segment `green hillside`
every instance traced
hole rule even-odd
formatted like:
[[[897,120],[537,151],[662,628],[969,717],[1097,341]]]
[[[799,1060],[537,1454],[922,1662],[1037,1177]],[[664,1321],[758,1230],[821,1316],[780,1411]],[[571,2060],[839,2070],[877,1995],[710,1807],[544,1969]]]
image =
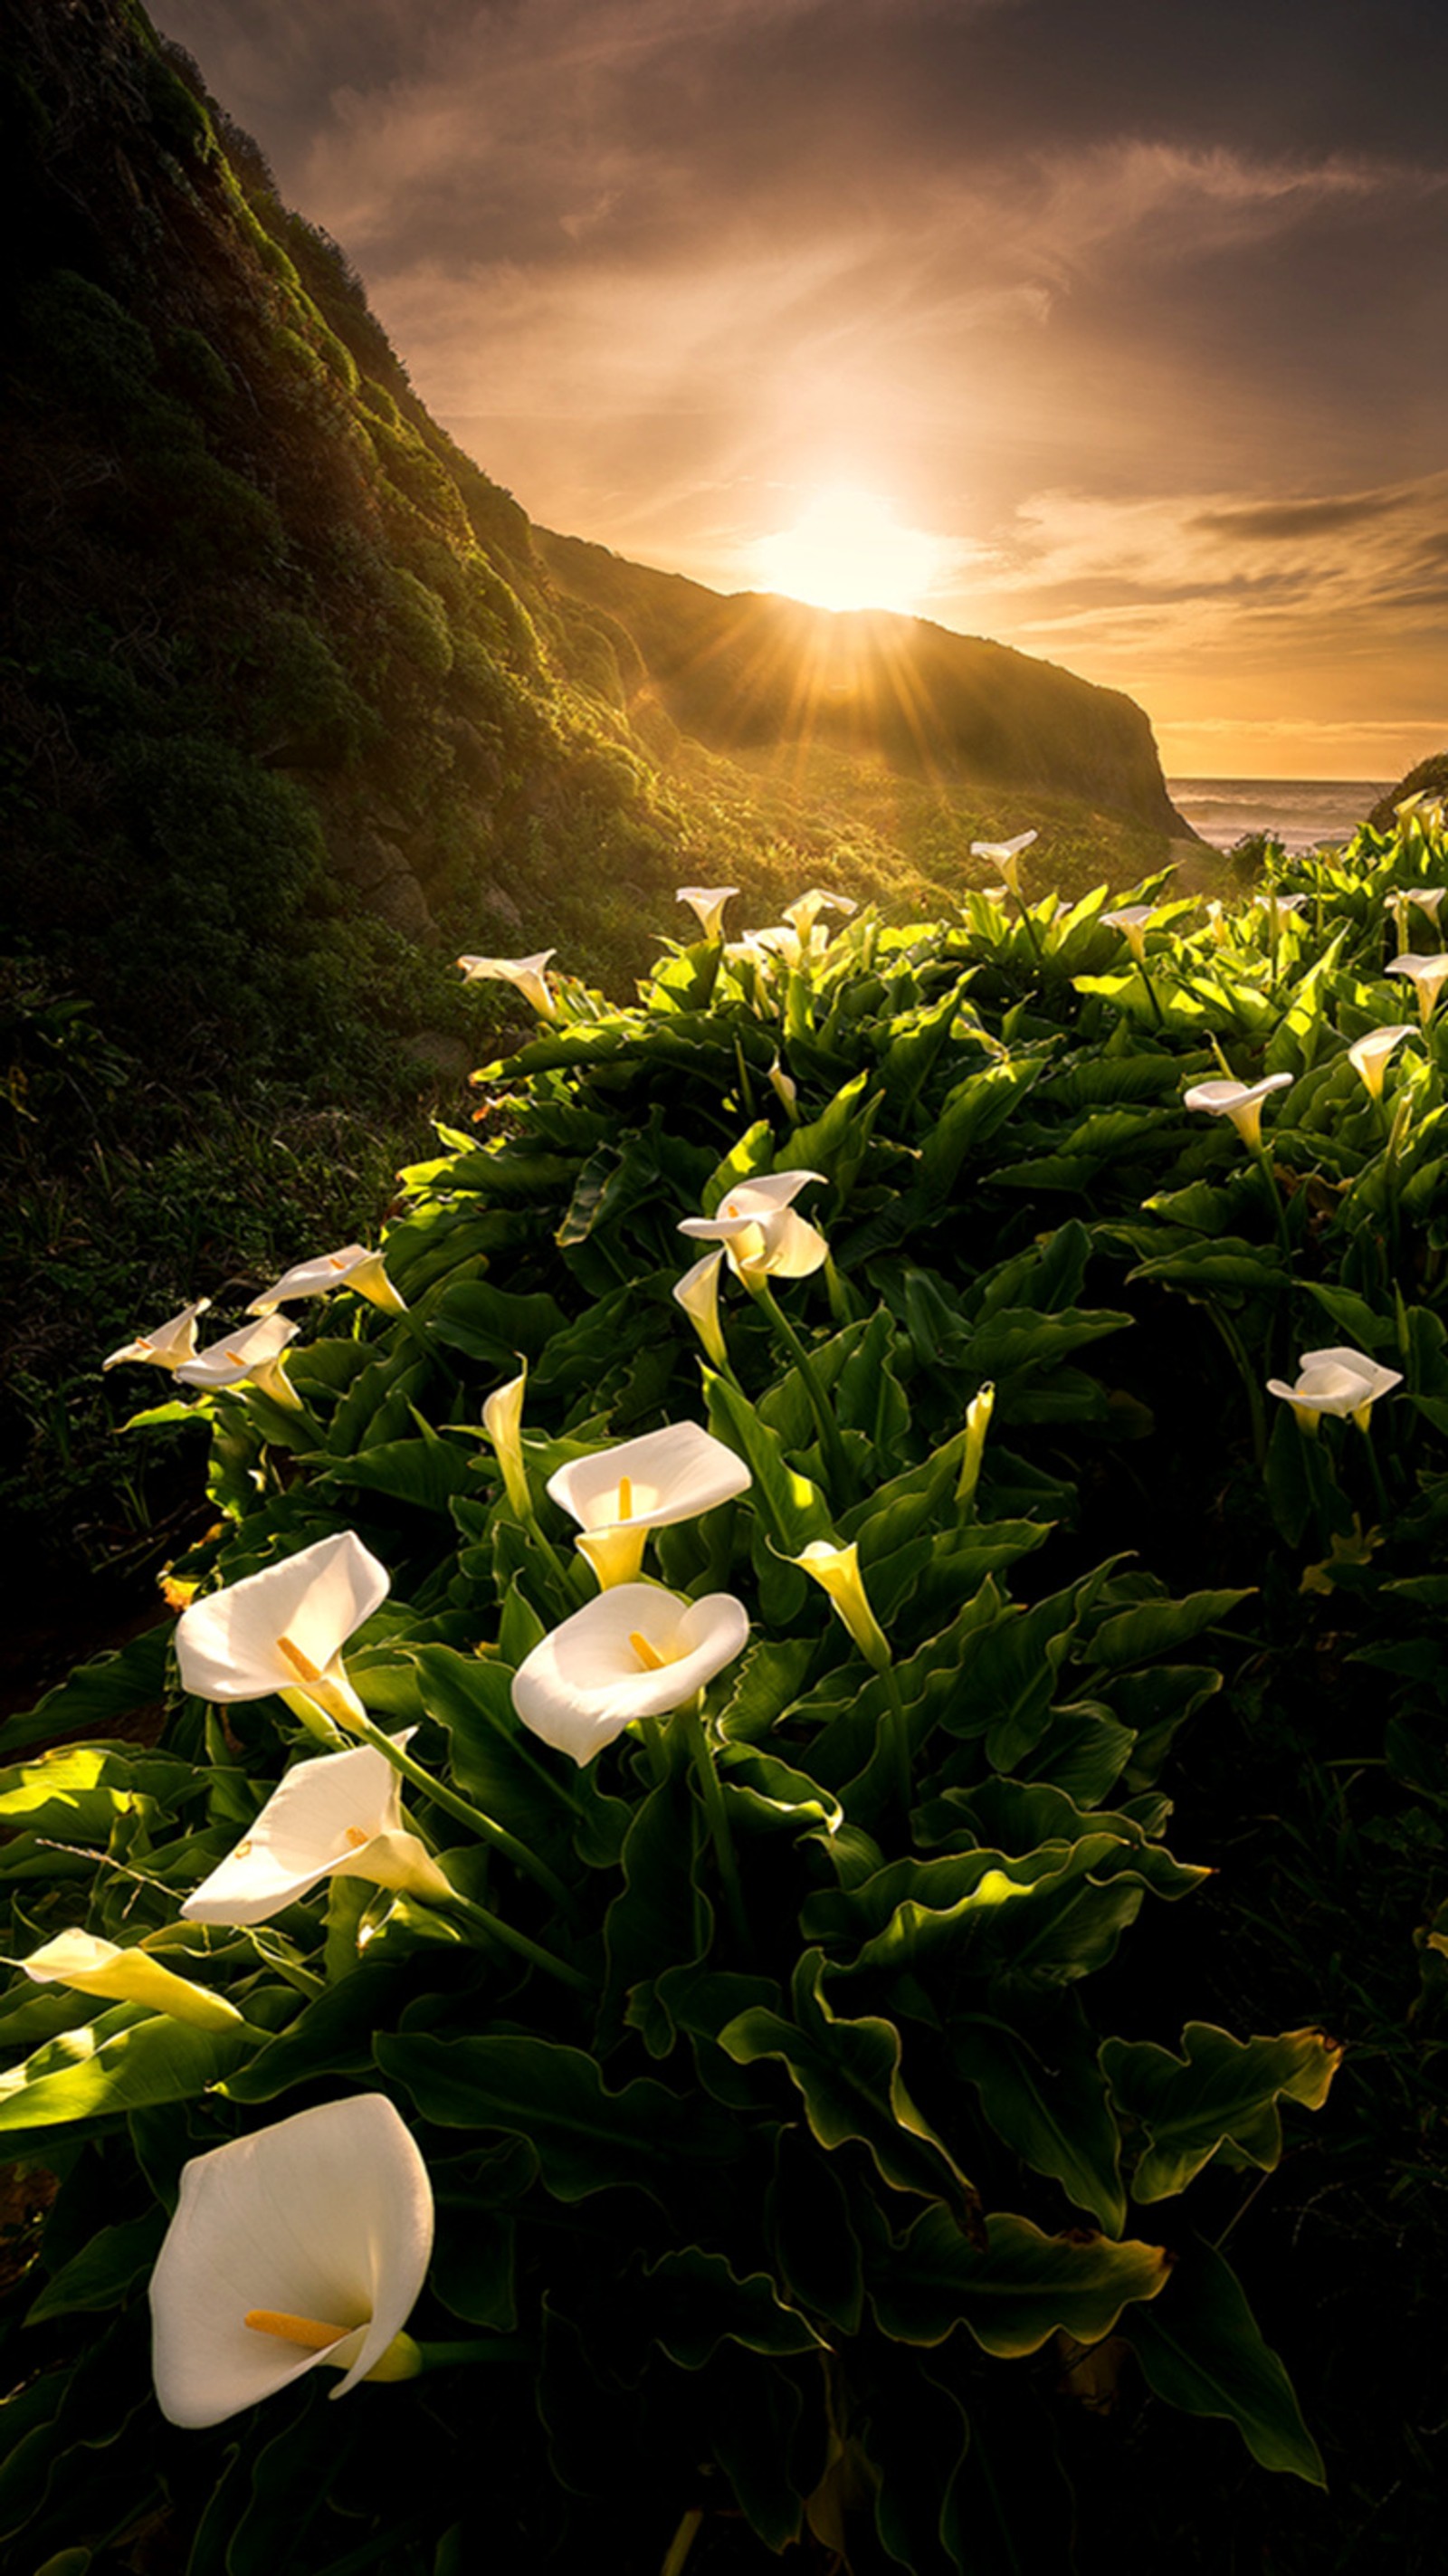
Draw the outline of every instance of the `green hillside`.
[[[1037,827],[1042,884],[1129,883],[1166,862],[1175,823],[1141,711],[1046,666],[903,619],[859,623],[761,600],[731,601],[541,532],[425,412],[340,247],[281,203],[263,158],[131,0],[14,0],[0,38],[0,186],[5,196],[0,481],[6,575],[0,619],[0,1015],[8,1102],[0,1154],[9,1218],[0,1247],[7,1394],[0,1420],[0,1509],[99,1559],[170,1509],[165,1478],[122,1496],[94,1464],[103,1413],[94,1364],[205,1250],[209,1270],[243,1275],[304,1234],[352,1231],[479,1051],[471,1034],[507,1018],[506,1003],[459,987],[455,955],[558,947],[561,960],[618,996],[656,954],[655,920],[682,879],[738,883],[756,922],[820,879],[901,918],[950,901],[981,868],[968,845]],[[864,640],[852,713],[834,683],[823,715],[800,678]]]

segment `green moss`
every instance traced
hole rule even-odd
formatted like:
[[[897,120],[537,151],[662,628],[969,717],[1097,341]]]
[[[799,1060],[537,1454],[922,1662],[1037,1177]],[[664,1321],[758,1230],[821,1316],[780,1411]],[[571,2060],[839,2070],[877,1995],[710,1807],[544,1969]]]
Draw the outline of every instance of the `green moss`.
[[[389,566],[387,609],[389,635],[395,647],[421,674],[435,681],[446,679],[453,667],[454,649],[445,602],[431,589],[402,566]]]

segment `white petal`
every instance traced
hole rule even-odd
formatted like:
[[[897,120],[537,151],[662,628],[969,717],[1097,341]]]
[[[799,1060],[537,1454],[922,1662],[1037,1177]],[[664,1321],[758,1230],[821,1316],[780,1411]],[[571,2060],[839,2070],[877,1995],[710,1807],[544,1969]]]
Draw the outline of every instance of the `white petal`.
[[[567,1464],[548,1480],[546,1491],[586,1530],[622,1525],[665,1526],[700,1514],[747,1489],[751,1480],[745,1463],[697,1424],[676,1424]],[[630,1487],[630,1509],[625,1513],[619,1509],[621,1481],[626,1478]]]
[[[513,1677],[512,1694],[517,1713],[535,1734],[584,1765],[637,1718],[664,1715],[692,1696],[743,1649],[750,1625],[744,1605],[731,1595],[711,1595],[694,1603],[649,1584],[622,1584],[605,1591],[542,1640]],[[665,1659],[658,1669],[647,1669],[629,1640],[638,1633]]]
[[[244,1925],[266,1921],[344,1863],[350,1875],[368,1875],[360,1865],[368,1841],[397,1832],[401,1825],[400,1778],[392,1764],[375,1748],[365,1745],[299,1763],[287,1774],[240,1841],[180,1907],[184,1918],[205,1923]]]
[[[190,1605],[177,1624],[176,1647],[184,1688],[210,1700],[241,1700],[300,1685],[303,1678],[281,1653],[277,1641],[284,1635],[320,1673],[337,1655],[346,1639],[377,1609],[391,1587],[388,1573],[351,1530],[333,1535],[279,1563]]]
[[[432,2195],[422,2157],[395,2107],[380,2094],[364,2094],[309,2110],[191,2161],[182,2169],[179,2202],[152,2275],[153,2365],[158,2402],[170,2421],[188,2427],[218,2423],[317,2366],[326,2355],[301,2351],[243,2323],[248,2312],[265,2308],[348,2328],[348,2344],[333,2348],[352,2364],[336,2395],[343,2394],[371,2369],[406,2322],[425,2279],[433,2239]]]

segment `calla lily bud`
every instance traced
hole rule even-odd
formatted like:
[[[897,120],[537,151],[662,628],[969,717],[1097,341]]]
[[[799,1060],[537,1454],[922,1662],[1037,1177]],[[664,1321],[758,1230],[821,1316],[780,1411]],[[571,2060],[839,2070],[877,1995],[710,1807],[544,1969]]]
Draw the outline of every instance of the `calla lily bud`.
[[[637,1580],[648,1531],[695,1517],[747,1490],[752,1478],[741,1458],[696,1424],[682,1422],[566,1464],[548,1480],[548,1495],[582,1525],[577,1544],[594,1570],[601,1588]]]
[[[521,1426],[527,1374],[526,1360],[519,1374],[487,1397],[482,1410],[483,1428],[497,1456],[508,1500],[516,1518],[531,1522],[535,1514],[521,1444]]]
[[[769,1069],[769,1081],[792,1124],[797,1123],[798,1085],[784,1070],[777,1054]]]
[[[724,1253],[717,1251],[705,1256],[675,1283],[672,1294],[689,1318],[710,1360],[719,1368],[727,1367],[727,1352],[719,1317],[718,1288]]]
[[[387,1312],[405,1312],[405,1303],[386,1274],[381,1252],[354,1244],[294,1266],[249,1305],[247,1313],[263,1317],[285,1303],[326,1294],[346,1286]]]
[[[349,1530],[327,1538],[235,1584],[193,1602],[178,1621],[175,1644],[184,1689],[213,1702],[244,1701],[277,1692],[294,1708],[303,1700],[343,1726],[357,1725],[366,1715],[342,1664],[341,1645],[380,1605],[391,1585],[387,1571]]]
[[[511,1695],[519,1717],[530,1730],[583,1767],[635,1721],[667,1714],[691,1699],[744,1648],[750,1623],[744,1605],[731,1595],[716,1594],[691,1602],[656,1585],[622,1584],[604,1591],[542,1639],[515,1673]]]
[[[956,1503],[964,1508],[973,1502],[980,1475],[986,1438],[993,1412],[995,1397],[994,1383],[987,1381],[980,1388],[966,1411],[966,1441],[956,1491]]]
[[[416,1897],[424,1903],[449,1903],[456,1891],[423,1845],[403,1824],[400,1777],[384,1755],[368,1744],[299,1763],[287,1774],[240,1841],[181,1906],[183,1918],[203,1923],[242,1926],[267,1921],[327,1877],[354,1877]]]
[[[1264,1078],[1252,1087],[1234,1079],[1210,1081],[1192,1088],[1184,1096],[1183,1105],[1188,1109],[1229,1117],[1249,1150],[1258,1151],[1262,1148],[1261,1104],[1273,1091],[1290,1086],[1293,1077],[1284,1071]]]
[[[844,1548],[816,1539],[792,1560],[822,1586],[864,1657],[879,1672],[892,1662],[891,1650],[868,1601],[858,1561],[858,1545],[854,1541]]]
[[[298,1409],[301,1401],[286,1376],[280,1356],[299,1328],[273,1313],[175,1366],[177,1380],[207,1393],[249,1382],[281,1406]]]
[[[551,948],[524,959],[472,956],[459,956],[457,963],[468,981],[497,980],[508,982],[521,992],[541,1017],[550,1018],[556,1015],[557,1006],[546,980],[545,969],[557,950]]]
[[[173,1973],[141,1946],[123,1948],[78,1928],[60,1933],[16,1964],[37,1984],[59,1983],[81,1993],[116,2001],[137,2002],[181,2022],[211,2030],[236,2029],[245,2019],[228,2000]]]
[[[172,1371],[193,1358],[196,1344],[195,1319],[209,1309],[211,1301],[204,1298],[188,1306],[150,1334],[141,1336],[110,1354],[101,1364],[104,1371],[118,1364],[131,1361],[150,1363]]]
[[[1391,961],[1386,971],[1407,976],[1414,985],[1422,1024],[1426,1027],[1431,1018],[1444,983],[1448,978],[1448,952],[1424,955],[1408,952]]]
[[[170,2422],[189,2429],[219,2424],[322,2365],[346,2374],[332,2396],[343,2397],[363,2379],[409,2376],[420,2366],[418,2347],[401,2332],[422,2288],[433,2246],[433,2197],[424,2161],[404,2121],[384,2095],[367,2093],[312,2108],[192,2160],[182,2167],[178,2204],[152,2275],[153,2370],[158,2403]]]
[[[1413,1031],[1412,1024],[1393,1024],[1374,1029],[1348,1048],[1348,1059],[1364,1083],[1372,1100],[1382,1099],[1388,1061],[1396,1046]]]
[[[721,939],[723,935],[723,915],[727,903],[739,894],[738,887],[718,887],[712,888],[686,887],[677,890],[676,900],[691,906],[699,919],[702,938],[711,941]]]

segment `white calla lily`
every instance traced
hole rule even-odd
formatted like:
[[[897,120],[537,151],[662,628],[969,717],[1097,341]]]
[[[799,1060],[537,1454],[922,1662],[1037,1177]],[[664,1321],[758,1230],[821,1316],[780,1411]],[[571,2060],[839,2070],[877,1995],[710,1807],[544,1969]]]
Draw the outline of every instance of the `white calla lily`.
[[[456,961],[468,981],[496,980],[508,982],[521,992],[541,1017],[550,1018],[556,1015],[556,1003],[546,981],[545,969],[557,951],[552,948],[522,959],[464,955]]]
[[[747,1285],[773,1276],[802,1277],[818,1269],[829,1256],[826,1240],[793,1211],[792,1201],[806,1184],[825,1180],[822,1174],[806,1170],[759,1176],[729,1189],[712,1218],[680,1220],[679,1230],[694,1239],[720,1243],[731,1268]]]
[[[404,1302],[386,1274],[382,1253],[354,1243],[331,1253],[294,1265],[249,1305],[247,1312],[262,1317],[289,1302],[327,1294],[342,1287],[350,1288],[387,1312],[405,1311]]]
[[[327,1877],[355,1877],[432,1902],[449,1902],[456,1892],[422,1843],[403,1823],[400,1776],[383,1754],[366,1744],[298,1763],[288,1772],[240,1841],[181,1906],[182,1917],[200,1923],[241,1926],[267,1921]],[[395,1739],[405,1748],[413,1729]]]
[[[702,938],[710,941],[723,938],[723,912],[728,902],[736,897],[741,889],[730,887],[686,887],[677,889],[676,899],[692,908],[699,919]]]
[[[364,1710],[346,1674],[340,1648],[379,1606],[391,1587],[388,1572],[352,1531],[333,1535],[232,1585],[194,1601],[178,1620],[175,1644],[184,1689],[215,1702],[244,1701],[276,1692],[304,1716],[318,1708],[345,1725],[363,1720]]]
[[[280,1356],[300,1328],[277,1314],[270,1314],[176,1365],[174,1372],[178,1381],[208,1393],[249,1382],[281,1405],[296,1409],[301,1402],[286,1376]]]
[[[189,1305],[150,1334],[141,1336],[114,1351],[102,1363],[103,1371],[130,1361],[150,1363],[172,1372],[195,1356],[196,1344],[196,1318],[210,1308],[211,1300],[203,1298]]]
[[[171,2018],[201,2028],[216,2030],[245,2026],[242,2014],[228,2000],[173,1973],[141,1946],[123,1947],[74,1927],[55,1936],[24,1958],[14,1961],[37,1984],[57,1983],[82,1993],[116,2001],[137,2002]]]
[[[603,1592],[538,1643],[514,1676],[511,1695],[521,1721],[543,1740],[585,1766],[635,1720],[663,1716],[692,1698],[744,1648],[750,1623],[744,1605],[732,1595],[714,1594],[693,1602],[651,1583],[617,1585]]]
[[[1102,913],[1099,917],[1104,926],[1120,929],[1125,937],[1135,962],[1144,966],[1146,962],[1145,931],[1156,917],[1156,906],[1148,904],[1137,904],[1118,908],[1112,911]]]
[[[1397,1045],[1415,1030],[1412,1024],[1391,1024],[1374,1029],[1348,1048],[1348,1059],[1375,1101],[1382,1098],[1388,1061]]]
[[[1422,1023],[1425,1027],[1430,1020],[1444,983],[1448,980],[1448,951],[1431,954],[1404,953],[1389,963],[1386,972],[1408,976],[1414,986]]]
[[[1290,1086],[1293,1077],[1284,1071],[1266,1077],[1251,1087],[1233,1079],[1213,1080],[1196,1086],[1185,1093],[1183,1104],[1186,1109],[1229,1117],[1245,1143],[1254,1151],[1261,1148],[1261,1104],[1272,1092]]]
[[[829,909],[852,915],[857,908],[855,900],[824,888],[814,887],[783,909],[783,918],[804,951],[812,945],[816,922],[821,911]]]
[[[1020,901],[1021,895],[1019,880],[1019,858],[1038,839],[1038,831],[1031,829],[1005,842],[977,841],[971,844],[971,856],[982,858],[1001,869],[1010,892]]]
[[[1350,1416],[1364,1432],[1368,1429],[1373,1402],[1403,1382],[1401,1372],[1391,1371],[1349,1346],[1333,1346],[1301,1354],[1299,1379],[1292,1386],[1275,1379],[1268,1382],[1267,1391],[1293,1405],[1313,1429],[1323,1413],[1341,1417]]]
[[[697,1424],[685,1421],[565,1464],[548,1481],[547,1492],[582,1528],[577,1543],[604,1588],[636,1580],[648,1531],[698,1516],[745,1491],[752,1482],[748,1468],[738,1456]]]
[[[382,2094],[368,2093],[313,2108],[191,2160],[182,2168],[178,2204],[152,2274],[153,2371],[158,2403],[170,2422],[189,2429],[219,2424],[323,2364],[346,2373],[333,2397],[343,2396],[364,2378],[413,2376],[420,2364],[419,2348],[401,2332],[422,2288],[433,2246],[433,2197],[423,2158],[399,2112]]]
[[[531,1522],[535,1514],[522,1448],[521,1429],[527,1374],[526,1360],[519,1374],[491,1393],[482,1406],[482,1427],[497,1457],[510,1507],[518,1518]]]

